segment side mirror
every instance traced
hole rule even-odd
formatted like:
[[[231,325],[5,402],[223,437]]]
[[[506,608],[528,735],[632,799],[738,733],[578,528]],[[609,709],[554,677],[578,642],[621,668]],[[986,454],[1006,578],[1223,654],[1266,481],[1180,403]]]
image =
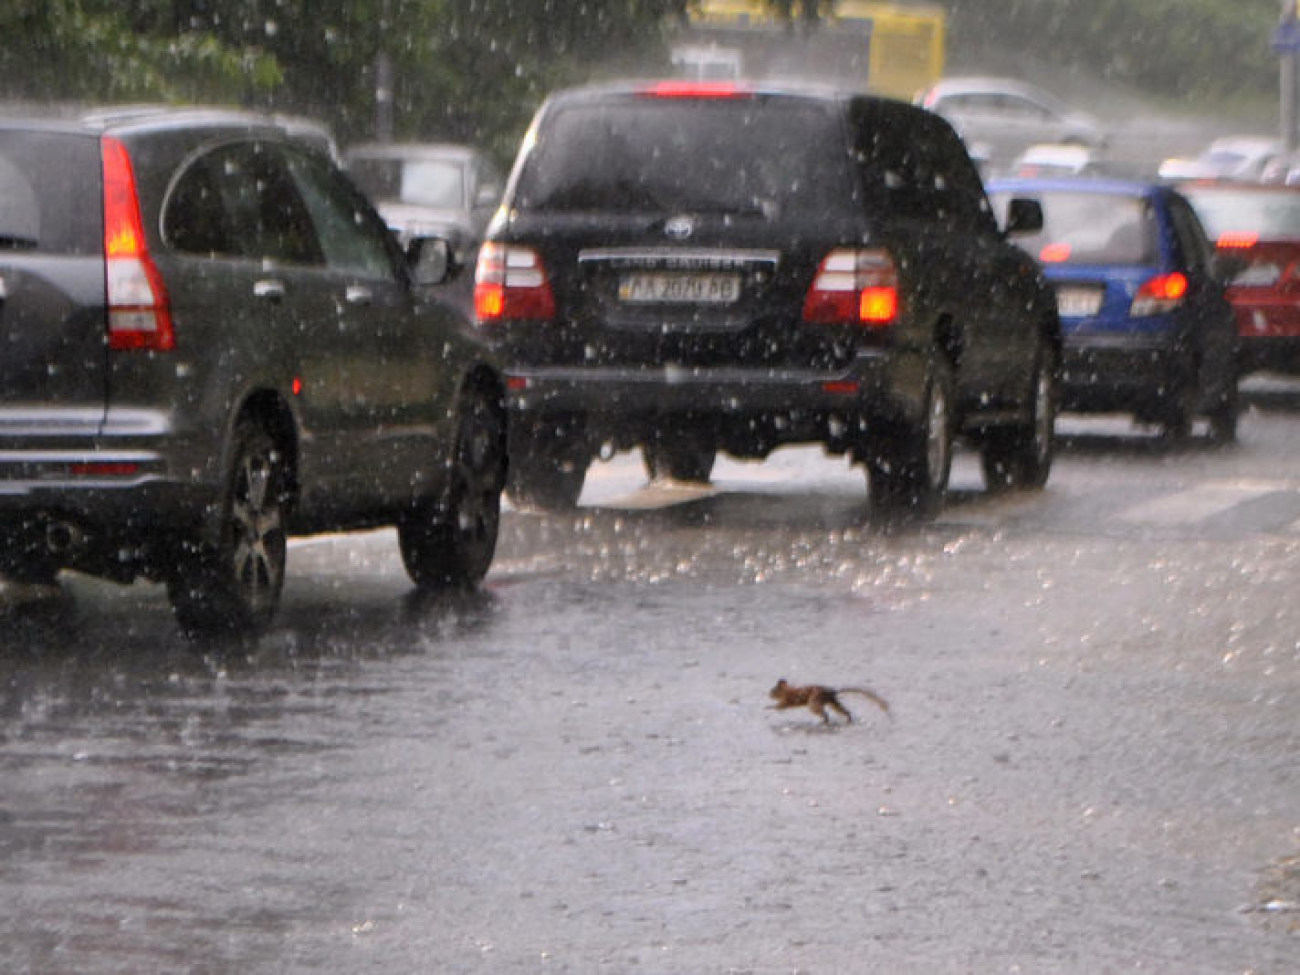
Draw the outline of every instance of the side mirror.
[[[407,249],[407,262],[413,284],[418,287],[430,287],[442,284],[449,280],[454,274],[455,269],[449,242],[443,238],[433,237],[420,237],[412,240]]]
[[[1005,231],[1008,236],[1018,236],[1029,235],[1041,232],[1045,226],[1041,203],[1037,199],[1023,198],[1014,198],[1009,201]]]

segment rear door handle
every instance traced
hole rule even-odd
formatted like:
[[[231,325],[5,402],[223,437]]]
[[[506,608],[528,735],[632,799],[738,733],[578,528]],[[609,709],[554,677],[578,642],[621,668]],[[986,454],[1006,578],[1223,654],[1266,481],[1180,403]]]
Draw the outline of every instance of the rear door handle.
[[[268,300],[274,303],[278,302],[284,298],[286,291],[283,282],[275,279],[263,279],[255,282],[253,286],[253,293],[255,297]]]

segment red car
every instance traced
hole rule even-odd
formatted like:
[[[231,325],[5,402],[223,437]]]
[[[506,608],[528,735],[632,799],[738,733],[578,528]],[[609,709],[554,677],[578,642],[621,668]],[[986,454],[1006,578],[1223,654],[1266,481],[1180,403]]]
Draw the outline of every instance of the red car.
[[[1227,295],[1235,309],[1241,341],[1240,373],[1269,369],[1300,374],[1300,187],[1232,182],[1185,183],[1179,189],[1193,205],[1219,251],[1241,256],[1245,267],[1233,280]]]

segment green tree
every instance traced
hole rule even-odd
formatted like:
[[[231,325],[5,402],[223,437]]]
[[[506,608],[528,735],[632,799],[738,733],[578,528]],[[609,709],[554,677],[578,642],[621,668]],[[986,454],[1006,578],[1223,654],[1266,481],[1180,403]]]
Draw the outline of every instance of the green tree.
[[[108,0],[8,0],[0,9],[0,76],[5,97],[37,100],[238,99],[253,91],[270,90],[282,80],[275,61],[252,48],[229,47],[211,32],[173,23],[165,32],[140,31],[131,8],[147,6]]]

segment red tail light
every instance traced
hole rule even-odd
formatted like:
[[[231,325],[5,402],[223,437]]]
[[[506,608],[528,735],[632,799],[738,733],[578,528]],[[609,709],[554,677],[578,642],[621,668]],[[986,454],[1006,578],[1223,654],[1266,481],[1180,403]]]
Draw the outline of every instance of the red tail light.
[[[865,249],[842,248],[831,251],[823,260],[805,300],[803,318],[806,322],[826,324],[858,324],[873,328],[886,328],[896,320],[899,310],[898,280],[896,266],[888,251],[879,248]]]
[[[1248,249],[1256,245],[1259,240],[1259,233],[1246,231],[1236,232],[1230,231],[1221,234],[1216,242],[1218,248],[1227,250],[1240,249]]]
[[[1130,312],[1133,317],[1139,317],[1171,311],[1181,303],[1188,290],[1188,279],[1180,271],[1154,277],[1145,282],[1139,289],[1133,300]]]
[[[641,97],[668,98],[723,99],[747,98],[753,95],[752,89],[734,82],[720,81],[715,82],[684,80],[666,80],[650,84],[639,90]]]
[[[552,320],[556,313],[553,293],[540,255],[530,248],[496,243],[485,243],[480,250],[476,272],[474,301],[476,318],[483,322],[506,320]]]
[[[175,348],[175,338],[167,293],[162,279],[147,250],[133,168],[125,146],[116,139],[104,137],[101,144],[103,192],[104,248],[106,268],[106,293],[108,313],[108,345],[113,350],[140,349],[166,351]]]

